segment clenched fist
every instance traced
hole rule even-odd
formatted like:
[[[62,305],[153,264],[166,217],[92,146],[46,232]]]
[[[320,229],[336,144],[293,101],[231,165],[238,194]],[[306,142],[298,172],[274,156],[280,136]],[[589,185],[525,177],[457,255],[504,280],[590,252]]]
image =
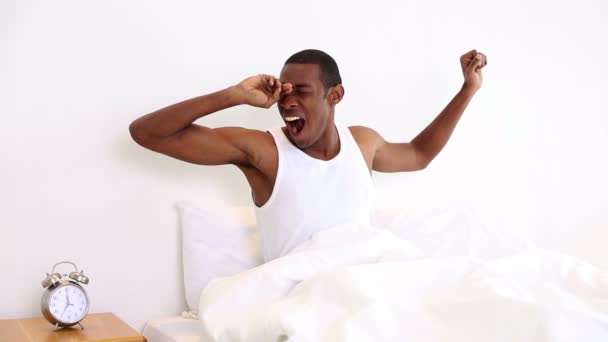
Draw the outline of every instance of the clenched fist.
[[[256,107],[269,108],[280,99],[282,95],[291,93],[293,88],[291,83],[282,84],[278,79],[273,76],[264,74],[260,74],[248,78],[239,83],[237,87],[242,93],[245,103]]]
[[[473,94],[481,87],[483,78],[482,73],[482,69],[487,63],[487,58],[484,54],[479,52],[476,50],[471,50],[460,57],[460,62],[464,77],[464,81],[463,90],[467,91],[468,93]]]

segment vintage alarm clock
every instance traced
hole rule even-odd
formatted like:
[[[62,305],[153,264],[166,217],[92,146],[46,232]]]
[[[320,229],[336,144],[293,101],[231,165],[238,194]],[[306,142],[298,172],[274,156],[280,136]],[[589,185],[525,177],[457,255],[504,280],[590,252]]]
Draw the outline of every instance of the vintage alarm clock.
[[[90,303],[89,298],[85,290],[81,284],[89,284],[89,278],[83,274],[82,270],[79,272],[75,264],[69,261],[63,261],[55,264],[52,269],[51,274],[47,273],[46,277],[42,282],[42,286],[46,289],[43,294],[41,300],[41,310],[44,317],[57,328],[62,327],[69,327],[78,324],[83,329],[81,322],[88,312]],[[55,273],[55,268],[61,264],[70,264],[74,266],[75,271],[68,274]]]

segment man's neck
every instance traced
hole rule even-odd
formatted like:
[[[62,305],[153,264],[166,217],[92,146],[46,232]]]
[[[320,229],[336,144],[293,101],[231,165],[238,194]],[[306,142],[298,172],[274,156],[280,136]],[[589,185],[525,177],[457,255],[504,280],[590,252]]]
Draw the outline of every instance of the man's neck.
[[[328,160],[332,159],[337,156],[340,151],[341,145],[340,138],[335,124],[332,120],[323,134],[314,144],[304,149],[303,148],[303,152],[314,158],[324,160]]]

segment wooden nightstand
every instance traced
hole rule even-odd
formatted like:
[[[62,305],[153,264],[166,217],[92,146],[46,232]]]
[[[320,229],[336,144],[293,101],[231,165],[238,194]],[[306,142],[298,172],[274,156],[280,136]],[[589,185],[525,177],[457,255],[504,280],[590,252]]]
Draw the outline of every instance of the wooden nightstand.
[[[77,325],[71,328],[56,330],[44,317],[6,320],[0,320],[0,341],[5,342],[78,342],[84,341],[93,342],[146,342],[146,339],[112,313],[96,313],[94,314],[88,314],[82,322],[85,329],[83,330]]]

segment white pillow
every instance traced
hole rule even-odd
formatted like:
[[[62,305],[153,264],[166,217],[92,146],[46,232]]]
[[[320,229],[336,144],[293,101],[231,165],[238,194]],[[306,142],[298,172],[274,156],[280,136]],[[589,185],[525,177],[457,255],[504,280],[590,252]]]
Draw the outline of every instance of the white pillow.
[[[259,233],[255,226],[255,215],[252,207],[242,206],[229,206],[197,207],[189,203],[180,201],[177,205],[180,217],[182,232],[182,251],[186,302],[191,310],[195,311],[198,307],[200,294],[209,281],[218,277],[230,276],[254,267],[263,263],[263,258]]]

